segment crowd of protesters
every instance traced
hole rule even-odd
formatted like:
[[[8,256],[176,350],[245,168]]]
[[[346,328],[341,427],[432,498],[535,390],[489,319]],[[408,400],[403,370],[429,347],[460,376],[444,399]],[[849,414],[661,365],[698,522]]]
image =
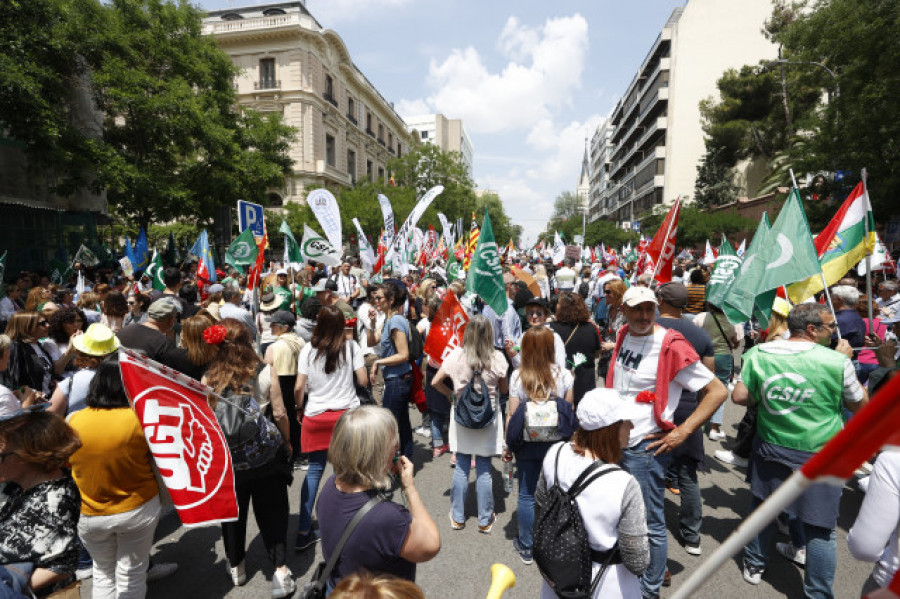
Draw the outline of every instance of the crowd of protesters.
[[[210,386],[217,418],[225,407],[214,398],[242,399],[267,425],[252,452],[233,455],[239,519],[221,526],[232,583],[245,585],[246,524],[251,501],[271,567],[272,597],[287,597],[298,585],[286,564],[289,531],[300,553],[321,542],[327,560],[355,512],[387,490],[400,490],[406,505],[385,499],[360,526],[364,541],[344,548],[327,584],[336,597],[355,587],[415,589],[416,565],[439,555],[442,534],[417,493],[413,475],[415,434],[431,440],[426,459],[447,461],[455,470],[448,480],[447,535],[475,516],[479,533],[491,534],[495,521],[494,460],[516,470],[516,531],[509,551],[526,565],[534,562],[535,520],[554,481],[568,488],[592,462],[617,469],[578,501],[594,552],[619,552],[595,597],[653,598],[671,582],[664,495],[667,490],[680,498],[676,538],[690,556],[702,556],[703,501],[698,481],[707,457],[703,441],[723,444],[714,457],[746,472],[754,509],[828,441],[896,370],[900,296],[896,280],[877,280],[873,315],[855,277],[831,288],[833,307],[814,301],[794,306],[778,297],[766,327],[753,320],[736,326],[704,297],[712,265],[680,260],[665,285],[616,265],[509,256],[503,278],[508,304],[502,313],[440,269],[370,275],[351,257],[329,270],[320,264],[286,269],[273,263],[253,294],[238,272],[220,272],[216,284],[196,279],[190,266],[165,268],[163,290],[155,290],[147,276],[135,281],[105,271],[82,270],[82,292],[25,272],[5,288],[0,310],[6,333],[0,337],[0,480],[5,484],[0,515],[0,598],[66,586],[75,578],[93,577],[94,597],[144,597],[148,582],[172,573],[178,565],[151,562],[153,535],[163,507],[146,442],[118,375],[117,349],[124,346]],[[773,551],[803,567],[804,596],[831,597],[837,565],[835,530],[842,488],[817,483],[745,547],[740,571],[747,584],[758,585]],[[854,556],[877,564],[863,591],[887,587],[898,568],[900,461],[887,451],[866,465],[858,485],[868,493],[849,540]],[[457,348],[442,356],[422,352],[442,305],[452,294],[469,318]],[[483,388],[495,416],[486,427],[472,428],[458,412],[460,397]],[[723,428],[725,407],[747,406],[734,437]],[[299,506],[289,505],[288,486],[304,471]],[[466,514],[466,494],[474,468],[477,513]],[[409,405],[422,412],[422,426],[414,428]],[[771,394],[770,382],[780,377],[788,381]],[[297,529],[288,531],[290,513],[299,514]],[[335,474],[322,481],[329,462]],[[775,543],[780,526],[789,534]],[[547,584],[541,596],[556,596]]]

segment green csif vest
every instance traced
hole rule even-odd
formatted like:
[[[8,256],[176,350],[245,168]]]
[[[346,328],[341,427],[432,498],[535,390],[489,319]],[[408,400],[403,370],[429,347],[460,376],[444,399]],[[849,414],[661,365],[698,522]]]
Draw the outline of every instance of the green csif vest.
[[[791,355],[776,354],[759,351],[759,345],[745,353],[742,371],[742,378],[753,400],[758,403],[757,432],[761,440],[783,447],[809,452],[818,452],[842,427],[842,401],[845,355],[816,344],[812,349]]]

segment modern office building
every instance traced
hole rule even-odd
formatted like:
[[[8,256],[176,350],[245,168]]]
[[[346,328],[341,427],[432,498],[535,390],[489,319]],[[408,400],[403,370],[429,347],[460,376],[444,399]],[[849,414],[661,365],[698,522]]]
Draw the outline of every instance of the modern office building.
[[[291,201],[302,201],[308,190],[324,187],[335,191],[363,179],[387,179],[387,162],[406,153],[411,141],[406,125],[393,107],[354,64],[343,41],[336,32],[322,27],[301,2],[295,1],[211,11],[203,21],[203,33],[213,37],[241,71],[234,84],[240,104],[263,112],[276,111],[283,115],[285,123],[297,129],[297,136],[289,155],[294,161],[293,172],[287,177],[283,188],[269,191],[269,204],[275,206]]]
[[[590,200],[592,217],[630,223],[658,204],[672,204],[679,196],[688,202],[694,192],[697,168],[705,152],[699,104],[704,99],[717,96],[716,82],[726,70],[777,57],[777,47],[762,34],[763,23],[771,16],[771,0],[744,0],[740,2],[724,2],[720,0],[688,0],[685,6],[674,10],[603,127],[610,131],[608,140],[598,133],[592,144],[592,167],[608,169],[608,185],[602,189],[604,173],[592,171],[592,195]]]
[[[470,178],[473,178],[473,164],[474,150],[470,139],[460,119],[448,119],[442,113],[425,115],[411,116],[405,117],[409,132],[422,142],[432,143],[445,152],[458,152]]]

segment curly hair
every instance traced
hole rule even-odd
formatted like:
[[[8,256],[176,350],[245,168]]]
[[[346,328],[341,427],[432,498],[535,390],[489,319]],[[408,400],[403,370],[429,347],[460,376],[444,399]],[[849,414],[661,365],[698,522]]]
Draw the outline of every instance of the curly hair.
[[[71,455],[81,447],[81,442],[75,431],[57,414],[44,411],[27,413],[0,423],[0,441],[5,447],[4,451],[15,454],[22,460],[46,472],[51,472],[65,466]]]
[[[187,350],[190,362],[196,365],[204,365],[209,363],[216,357],[218,350],[218,346],[206,343],[203,336],[203,332],[209,327],[217,323],[209,314],[199,314],[182,320],[181,341],[182,346]]]
[[[69,336],[65,330],[64,325],[76,322],[80,317],[81,321],[81,330],[85,330],[86,319],[84,313],[79,309],[75,308],[65,307],[57,311],[48,321],[49,329],[48,336],[56,342],[61,344],[69,342]]]
[[[583,298],[569,291],[560,292],[555,313],[557,322],[575,326],[579,324],[590,320],[590,313]]]
[[[227,388],[238,390],[256,376],[258,367],[262,362],[253,348],[250,331],[245,324],[238,320],[226,318],[217,323],[226,329],[226,338],[219,346],[219,350],[216,357],[210,364],[204,376],[207,382],[217,393],[221,393]]]
[[[123,317],[129,312],[126,298],[121,292],[115,291],[110,291],[107,295],[102,306],[102,311],[106,316],[119,317]]]

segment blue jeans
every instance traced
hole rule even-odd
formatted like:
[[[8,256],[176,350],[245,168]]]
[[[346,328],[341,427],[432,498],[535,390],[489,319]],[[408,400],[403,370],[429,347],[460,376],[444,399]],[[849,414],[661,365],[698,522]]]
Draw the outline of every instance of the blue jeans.
[[[807,555],[803,586],[806,599],[833,599],[833,586],[837,562],[835,532],[834,530],[802,523]],[[770,553],[773,537],[776,531],[776,524],[772,522],[747,544],[744,550],[744,560],[746,564],[759,568],[765,568]],[[751,511],[761,504],[760,498],[752,497]]]
[[[734,357],[730,354],[717,354],[714,359],[715,361],[715,376],[727,387],[731,379],[734,366]],[[723,423],[726,401],[722,404],[710,418],[710,423],[720,425]]]
[[[697,474],[697,462],[689,457],[683,456],[674,459],[669,468],[669,475],[674,478],[680,491],[679,530],[682,540],[688,545],[699,545],[702,516],[701,498]]]
[[[310,531],[312,524],[312,514],[321,478],[326,464],[327,450],[312,451],[308,455],[309,465],[303,485],[301,489],[300,506],[300,511],[298,525],[298,533],[305,533]]]
[[[478,523],[482,526],[488,525],[494,512],[494,500],[492,490],[491,457],[485,456],[475,456],[476,472],[476,491],[478,510]],[[469,482],[469,477],[471,454],[457,452],[451,490],[451,508],[454,521],[460,523],[465,523],[465,505]]]
[[[665,475],[672,458],[670,454],[654,456],[652,451],[647,451],[646,446],[652,441],[644,440],[634,447],[623,450],[622,459],[620,465],[636,479],[642,491],[647,520],[650,555],[650,565],[640,579],[641,590],[644,597],[654,599],[658,597],[666,569],[667,549],[667,533],[664,506]]]
[[[412,461],[413,453],[413,447],[412,429],[409,416],[410,375],[385,379],[384,393],[381,406],[391,411],[398,423],[400,446],[403,455]]]
[[[517,455],[516,460],[516,467],[518,479],[518,501],[517,506],[518,540],[522,548],[531,549],[533,544],[534,508],[534,496],[538,479],[542,469],[543,459],[523,459]],[[459,464],[459,458],[456,463]]]
[[[444,433],[447,430],[449,414],[432,411],[431,414],[431,423],[430,427],[432,435],[432,444],[434,448],[439,448],[445,444]]]

